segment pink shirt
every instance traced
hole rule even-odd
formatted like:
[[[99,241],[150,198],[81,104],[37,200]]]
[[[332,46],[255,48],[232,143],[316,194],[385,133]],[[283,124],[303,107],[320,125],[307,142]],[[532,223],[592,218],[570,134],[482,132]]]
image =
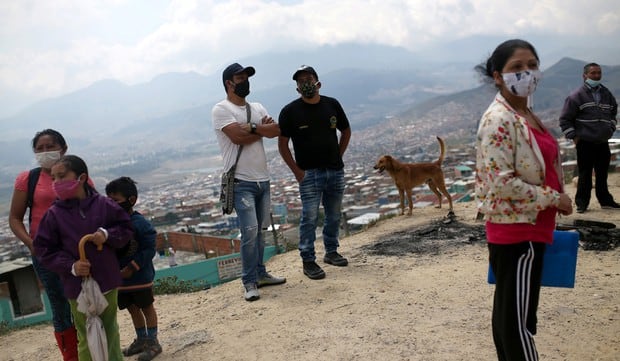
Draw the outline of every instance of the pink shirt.
[[[47,172],[41,171],[35,190],[33,198],[32,214],[32,220],[29,226],[29,231],[30,237],[34,239],[37,230],[40,222],[43,216],[47,210],[52,204],[56,198],[55,194],[52,187],[52,178]],[[24,171],[18,175],[15,181],[15,190],[26,192],[28,192],[28,185],[29,171]],[[26,210],[26,215],[28,214],[28,210]]]
[[[502,224],[487,222],[486,227],[487,239],[489,243],[498,244],[512,244],[524,241],[529,241],[542,242],[550,244],[553,242],[553,232],[555,228],[555,219],[557,211],[556,207],[549,207],[539,212],[535,224],[525,223]],[[561,191],[561,184],[557,173],[555,169],[554,162],[559,153],[557,143],[550,133],[546,131],[540,131],[530,127],[530,130],[543,155],[546,170],[544,184],[547,185],[557,191]]]
[[[32,220],[29,226],[29,233],[31,238],[34,239],[37,230],[40,222],[47,209],[51,206],[56,199],[56,196],[52,187],[52,179],[50,174],[43,171],[41,171],[35,190],[33,198],[32,214]],[[28,192],[28,185],[29,171],[24,171],[19,174],[16,179],[14,184],[15,190],[26,192]],[[89,178],[88,183],[93,187],[93,181]],[[28,210],[26,210],[26,217],[28,213]]]

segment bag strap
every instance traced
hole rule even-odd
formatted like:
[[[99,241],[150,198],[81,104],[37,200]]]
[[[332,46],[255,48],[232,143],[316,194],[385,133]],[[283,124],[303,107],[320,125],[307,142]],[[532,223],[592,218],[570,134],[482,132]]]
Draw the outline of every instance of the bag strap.
[[[29,210],[29,224],[32,220],[32,209],[33,203],[34,193],[41,171],[41,167],[37,167],[30,170],[29,172],[28,181],[27,198],[26,205]]]
[[[251,119],[251,109],[250,104],[246,102],[246,109],[247,119],[247,123],[250,123]],[[243,149],[243,145],[240,145],[239,148],[238,153],[236,157],[236,160],[234,166],[235,168],[237,164],[240,157],[240,155]]]

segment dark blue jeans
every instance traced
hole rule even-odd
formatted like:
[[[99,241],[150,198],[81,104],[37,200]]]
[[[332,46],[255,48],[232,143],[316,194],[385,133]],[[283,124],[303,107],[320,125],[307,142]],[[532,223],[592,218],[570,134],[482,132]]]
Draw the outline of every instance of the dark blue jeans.
[[[270,199],[270,181],[256,182],[245,181],[235,179],[234,188],[234,206],[238,217],[241,236],[241,241],[240,252],[242,264],[242,281],[244,285],[247,284],[257,283],[257,279],[267,274],[263,261],[265,243],[262,228],[269,223]]]
[[[38,261],[36,257],[32,257],[33,267],[44,287],[51,306],[53,326],[56,332],[61,332],[73,326],[70,304],[65,296],[62,284],[59,276],[55,273],[44,268]]]
[[[311,169],[305,171],[304,178],[299,186],[300,193],[302,204],[302,212],[300,222],[300,234],[299,249],[301,258],[304,262],[316,260],[314,243],[316,239],[316,229],[318,224],[319,206],[322,203],[324,209],[325,217],[322,235],[326,253],[335,252],[339,246],[338,238],[341,215],[341,205],[345,187],[344,176],[344,170],[320,169]]]

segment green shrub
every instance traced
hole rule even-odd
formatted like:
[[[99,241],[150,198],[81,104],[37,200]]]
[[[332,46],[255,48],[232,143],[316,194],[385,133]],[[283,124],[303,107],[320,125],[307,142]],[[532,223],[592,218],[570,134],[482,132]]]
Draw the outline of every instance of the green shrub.
[[[9,326],[8,322],[4,321],[0,321],[0,335],[4,335],[10,332],[13,329]]]
[[[194,281],[189,281],[179,280],[177,276],[170,276],[168,277],[164,277],[155,281],[153,287],[153,291],[154,295],[167,294],[188,293],[198,291],[209,287]]]
[[[47,324],[52,325],[51,321],[42,321],[37,323],[31,324],[23,324],[11,325],[6,321],[0,321],[0,336],[8,334],[14,331],[30,327],[36,325]]]

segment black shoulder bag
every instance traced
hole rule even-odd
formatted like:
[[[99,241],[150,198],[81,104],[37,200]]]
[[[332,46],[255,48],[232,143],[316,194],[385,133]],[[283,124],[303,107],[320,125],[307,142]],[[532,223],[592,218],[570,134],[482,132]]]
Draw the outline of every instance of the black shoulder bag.
[[[26,205],[29,210],[29,225],[32,221],[32,210],[34,199],[34,194],[37,183],[40,176],[41,171],[41,167],[30,169],[29,173],[28,182],[27,197],[27,201]]]
[[[243,145],[240,145],[239,148],[234,165],[227,171],[224,172],[221,177],[221,184],[220,201],[222,208],[223,214],[231,214],[234,209],[234,182],[236,167],[243,149]],[[250,104],[246,103],[247,122],[250,123],[251,117],[251,113]]]

